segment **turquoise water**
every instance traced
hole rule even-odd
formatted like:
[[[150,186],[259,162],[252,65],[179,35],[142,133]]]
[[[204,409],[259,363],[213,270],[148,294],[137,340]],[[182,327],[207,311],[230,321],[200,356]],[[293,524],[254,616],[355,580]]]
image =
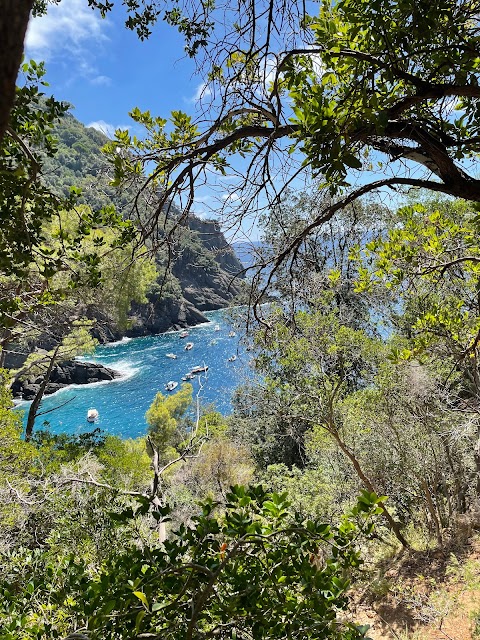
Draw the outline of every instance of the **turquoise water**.
[[[180,340],[178,332],[149,337],[130,339],[98,347],[94,355],[84,359],[90,362],[97,362],[121,372],[123,377],[119,380],[88,385],[71,386],[43,399],[40,412],[47,411],[68,401],[66,405],[44,416],[38,416],[35,427],[42,428],[44,420],[48,420],[51,430],[56,433],[77,434],[92,430],[92,425],[86,421],[87,409],[95,407],[99,413],[99,418],[94,426],[124,438],[142,436],[146,431],[145,413],[159,390],[168,394],[164,389],[166,383],[171,380],[181,383],[181,378],[196,365],[209,365],[208,373],[191,379],[195,394],[200,393],[202,404],[214,403],[217,409],[224,414],[230,413],[232,392],[249,375],[248,362],[252,355],[245,352],[239,342],[239,334],[235,337],[227,336],[232,328],[221,310],[205,314],[211,322],[190,329],[188,338]],[[193,349],[187,352],[184,348],[187,341],[194,342]],[[166,354],[171,352],[177,355],[177,360],[167,358]],[[29,403],[23,402],[18,407],[28,409]],[[229,363],[228,358],[235,354],[238,359]],[[220,324],[220,331],[215,331],[215,324]]]

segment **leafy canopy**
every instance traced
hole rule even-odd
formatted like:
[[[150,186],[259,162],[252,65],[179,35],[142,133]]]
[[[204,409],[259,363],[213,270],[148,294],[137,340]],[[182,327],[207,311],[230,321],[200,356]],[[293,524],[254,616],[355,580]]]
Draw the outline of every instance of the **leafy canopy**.
[[[353,508],[336,527],[314,520],[304,521],[292,512],[285,494],[266,493],[261,487],[246,488],[235,485],[229,493],[224,514],[210,501],[204,502],[200,513],[189,527],[182,525],[162,548],[141,549],[136,545],[119,553],[115,550],[94,576],[85,563],[70,558],[58,573],[46,566],[40,581],[35,577],[23,585],[17,574],[2,576],[1,588],[5,639],[13,640],[21,627],[24,639],[58,637],[83,627],[91,640],[118,640],[136,637],[161,637],[167,640],[200,639],[205,637],[275,639],[288,637],[300,640],[336,638],[344,640],[362,639],[368,627],[358,627],[341,619],[339,613],[347,607],[351,572],[362,564],[356,541],[359,535],[370,535],[373,530],[373,517],[381,512],[376,495],[364,491]],[[38,614],[38,602],[48,602],[48,615]],[[148,509],[148,502],[137,511]]]
[[[241,194],[236,208],[228,200],[222,204],[225,216],[237,224],[248,214],[255,215],[278,201],[287,186],[298,179],[302,171],[319,177],[322,189],[337,200],[325,203],[314,220],[297,231],[272,261],[277,266],[314,230],[350,202],[381,187],[420,187],[480,202],[480,181],[467,169],[466,160],[474,162],[479,149],[479,48],[478,1],[443,0],[439,3],[392,3],[385,0],[322,2],[317,16],[304,17],[287,33],[286,8],[270,15],[262,14],[263,3],[252,0],[238,19],[237,30],[228,23],[207,48],[201,62],[207,65],[206,80],[213,96],[198,118],[176,110],[168,120],[134,108],[130,115],[145,128],[145,137],[135,138],[127,131],[118,131],[114,142],[106,146],[119,183],[146,170],[148,181],[162,190],[163,196],[149,223],[155,226],[161,207],[177,196],[187,212],[192,207],[194,187],[207,183],[214,188],[222,184],[220,174],[228,174],[232,193]],[[350,189],[359,172],[366,174],[359,188]],[[262,15],[261,29],[254,18],[254,8]],[[376,181],[373,171],[381,171],[382,177]],[[290,19],[298,7],[294,2]]]

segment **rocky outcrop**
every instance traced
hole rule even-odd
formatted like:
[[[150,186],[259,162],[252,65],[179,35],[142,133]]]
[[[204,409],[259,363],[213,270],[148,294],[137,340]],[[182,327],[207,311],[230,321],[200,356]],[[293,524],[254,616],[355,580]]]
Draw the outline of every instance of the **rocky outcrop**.
[[[204,220],[192,215],[189,219],[188,224],[189,228],[198,234],[200,240],[206,249],[213,253],[215,260],[221,269],[231,276],[238,276],[240,273],[240,278],[244,277],[242,273],[243,266],[232,247],[227,241],[218,222],[214,220]]]
[[[45,394],[52,394],[61,389],[73,384],[89,384],[102,381],[110,381],[115,379],[121,377],[120,373],[104,366],[99,364],[74,361],[66,361],[55,366],[52,371],[49,382],[45,390]],[[20,398],[24,400],[32,400],[35,396],[39,389],[40,385],[43,380],[43,375],[38,377],[24,381],[16,380],[12,386],[12,391],[14,398]]]
[[[200,219],[192,215],[188,222],[188,228],[180,239],[180,249],[175,256],[172,268],[172,272],[180,284],[184,298],[200,311],[210,311],[226,307],[241,293],[243,286],[243,266],[226,240],[217,221]]]
[[[209,320],[191,303],[187,300],[181,297],[177,299],[172,298],[160,299],[152,296],[148,303],[144,304],[133,303],[130,315],[130,319],[131,327],[124,333],[129,337],[137,337],[156,334],[163,333],[169,330],[176,330],[199,324]]]

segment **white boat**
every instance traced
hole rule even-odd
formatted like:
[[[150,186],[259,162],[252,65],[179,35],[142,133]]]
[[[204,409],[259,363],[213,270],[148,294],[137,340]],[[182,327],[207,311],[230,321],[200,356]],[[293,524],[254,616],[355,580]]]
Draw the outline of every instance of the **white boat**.
[[[177,355],[173,353],[168,353],[167,352],[166,357],[172,359],[177,359]]]
[[[190,373],[192,374],[196,374],[208,371],[208,367],[209,368],[207,365],[199,366],[201,365],[193,367]]]
[[[99,416],[99,412],[94,408],[89,408],[87,412],[87,420],[90,424],[91,423],[95,422],[98,418]]]
[[[213,346],[217,344],[219,342],[215,339],[214,339],[210,341],[209,346]]]
[[[234,331],[230,331],[228,335],[228,337],[234,337],[236,336],[236,332]]]
[[[189,334],[188,331],[185,330],[183,331],[179,334],[179,338],[184,338],[188,337]]]
[[[219,324],[216,324],[214,328],[215,331],[220,331],[221,329]]]
[[[193,348],[194,344],[195,343],[189,342],[185,345],[185,350],[191,350]]]
[[[229,363],[230,362],[234,362],[237,358],[237,357],[235,354],[228,358]]]
[[[171,391],[175,389],[178,385],[178,382],[174,381],[170,381],[165,385],[165,389],[168,391]]]

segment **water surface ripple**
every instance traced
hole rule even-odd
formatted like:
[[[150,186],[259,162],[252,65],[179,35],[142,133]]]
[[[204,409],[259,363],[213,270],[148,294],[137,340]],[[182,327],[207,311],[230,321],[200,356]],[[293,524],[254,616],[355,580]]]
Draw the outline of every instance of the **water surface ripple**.
[[[90,362],[97,362],[121,372],[123,376],[118,380],[90,385],[71,386],[43,399],[40,412],[48,411],[70,400],[67,404],[46,415],[37,418],[35,429],[41,428],[44,420],[48,420],[52,432],[78,434],[92,429],[92,425],[86,421],[87,410],[92,407],[98,410],[99,418],[95,425],[108,432],[124,438],[142,436],[146,431],[145,414],[158,391],[164,392],[165,384],[171,380],[181,383],[181,378],[195,366],[207,364],[209,368],[207,376],[201,378],[202,386],[201,395],[203,404],[215,403],[217,409],[227,415],[231,410],[231,398],[233,390],[242,382],[244,375],[248,375],[248,361],[251,357],[239,343],[239,337],[228,337],[232,328],[222,310],[205,314],[211,322],[190,329],[188,338],[180,340],[178,332],[140,338],[128,339],[98,347],[94,355],[84,358]],[[196,376],[192,381],[195,395],[199,390],[199,380]],[[195,343],[189,352],[184,348],[187,341]],[[23,402],[18,405],[18,409],[28,409],[29,403]],[[165,357],[167,353],[176,353],[176,360]],[[235,362],[227,361],[234,353],[237,357]],[[221,331],[214,330],[217,323]]]

